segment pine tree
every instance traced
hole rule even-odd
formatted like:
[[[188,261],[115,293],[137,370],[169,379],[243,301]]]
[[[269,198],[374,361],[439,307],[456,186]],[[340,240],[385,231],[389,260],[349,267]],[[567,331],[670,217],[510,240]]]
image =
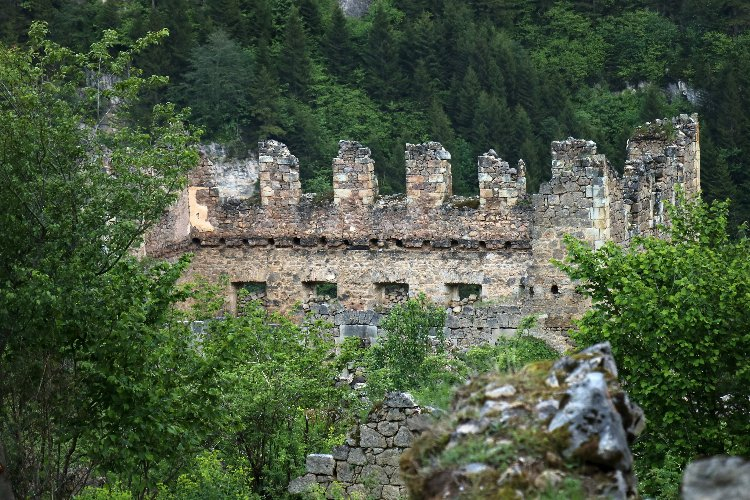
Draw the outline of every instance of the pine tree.
[[[466,137],[471,137],[473,128],[475,124],[474,118],[475,114],[478,110],[477,106],[479,101],[482,90],[480,83],[474,68],[470,66],[467,70],[460,84],[454,85],[452,94],[456,96],[452,119],[460,133]]]
[[[244,21],[243,23],[245,31],[243,38],[250,42],[254,42],[256,45],[269,44],[273,35],[273,13],[269,0],[242,0],[240,5],[243,13]]]
[[[366,65],[367,79],[365,84],[370,95],[384,102],[397,98],[400,94],[403,80],[399,65],[399,50],[398,43],[394,35],[390,16],[379,2],[375,7],[372,17],[372,24],[368,34],[363,56]]]
[[[285,132],[281,125],[282,116],[281,99],[278,81],[267,65],[261,65],[259,59],[257,68],[248,91],[250,108],[250,113],[252,120],[248,123],[251,137],[260,140],[271,138],[281,138]]]
[[[320,8],[318,4],[315,0],[299,0],[299,11],[310,40],[317,40],[323,33],[323,25],[320,14]]]
[[[349,27],[345,16],[339,4],[336,3],[333,8],[330,22],[325,34],[323,41],[322,48],[327,60],[329,69],[333,75],[344,81],[349,78],[354,65],[354,57],[355,52]]]
[[[240,40],[244,37],[243,21],[241,13],[241,6],[239,0],[213,0],[204,4],[206,13],[213,26],[221,28],[231,35],[234,38]]]
[[[450,120],[445,112],[439,99],[434,96],[431,100],[427,113],[426,120],[427,120],[429,136],[430,140],[437,141],[446,144],[452,141],[455,135],[451,126]]]
[[[288,85],[289,92],[293,95],[301,98],[305,96],[310,81],[311,71],[311,63],[307,46],[307,38],[299,10],[294,6],[289,13],[283,36],[283,41],[279,58],[278,74],[282,82]]]
[[[209,137],[219,133],[233,133],[231,129],[235,129],[241,117],[248,112],[247,89],[251,83],[253,67],[251,57],[223,31],[217,31],[211,34],[207,43],[191,51],[190,65],[191,69],[185,74],[185,83],[180,87],[185,100],[192,109],[194,120],[206,127]]]

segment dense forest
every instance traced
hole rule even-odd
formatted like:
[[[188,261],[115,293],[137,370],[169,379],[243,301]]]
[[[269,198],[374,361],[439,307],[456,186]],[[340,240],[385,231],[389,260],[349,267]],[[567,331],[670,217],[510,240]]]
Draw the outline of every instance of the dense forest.
[[[481,0],[376,0],[362,19],[346,18],[335,0],[76,0],[4,0],[0,15],[0,38],[7,44],[22,42],[32,19],[47,20],[53,41],[83,51],[105,29],[117,29],[127,41],[164,27],[171,33],[165,42],[143,53],[135,63],[150,73],[170,76],[169,84],[152,93],[151,102],[167,99],[192,109],[192,120],[204,129],[203,140],[227,143],[235,155],[247,154],[257,140],[272,137],[284,141],[301,160],[306,190],[317,191],[328,188],[330,163],[340,138],[356,139],[373,148],[382,193],[403,191],[403,143],[429,139],[443,142],[452,153],[456,194],[476,193],[475,156],[492,147],[511,162],[523,157],[528,167],[530,191],[548,176],[549,142],[571,135],[595,140],[617,168],[622,164],[626,139],[638,123],[677,113],[699,112],[702,122],[703,189],[708,199],[731,197],[734,202],[731,215],[733,225],[750,218],[750,175],[742,164],[750,152],[748,80],[750,76],[750,4],[736,0],[625,0],[555,1]]]

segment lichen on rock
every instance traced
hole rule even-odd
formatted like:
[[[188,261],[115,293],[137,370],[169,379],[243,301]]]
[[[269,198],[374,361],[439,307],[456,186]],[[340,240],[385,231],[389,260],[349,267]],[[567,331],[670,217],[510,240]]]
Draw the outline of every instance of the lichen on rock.
[[[586,497],[633,498],[637,493],[629,446],[645,426],[641,408],[631,402],[617,380],[617,369],[608,344],[594,345],[577,354],[553,362],[535,363],[513,374],[490,373],[473,379],[457,391],[450,413],[429,432],[423,434],[401,457],[401,472],[412,498],[535,498],[553,493],[567,498]]]

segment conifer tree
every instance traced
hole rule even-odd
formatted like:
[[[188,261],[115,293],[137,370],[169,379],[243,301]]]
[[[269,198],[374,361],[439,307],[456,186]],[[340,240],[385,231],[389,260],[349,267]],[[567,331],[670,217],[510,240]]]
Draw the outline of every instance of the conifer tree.
[[[475,125],[474,120],[474,115],[478,111],[477,107],[482,89],[476,73],[473,67],[469,66],[460,82],[457,79],[452,86],[452,94],[456,96],[453,111],[453,120],[459,132],[466,137],[470,137],[472,132],[472,127]]]
[[[307,37],[299,10],[294,6],[289,13],[283,34],[283,38],[279,61],[278,71],[281,82],[288,85],[289,92],[293,95],[301,98],[305,96],[310,81],[311,69],[311,63],[308,51]]]
[[[377,3],[372,14],[372,23],[364,50],[363,56],[366,67],[367,76],[366,85],[369,93],[377,99],[387,101],[395,98],[400,95],[402,83],[402,76],[399,65],[399,51],[398,42],[394,35],[390,17],[383,4]]]
[[[355,52],[349,27],[345,16],[339,4],[337,2],[332,9],[331,20],[327,29],[323,40],[322,49],[328,62],[328,67],[332,74],[342,80],[346,81],[350,76],[350,72],[353,68],[354,57]]]

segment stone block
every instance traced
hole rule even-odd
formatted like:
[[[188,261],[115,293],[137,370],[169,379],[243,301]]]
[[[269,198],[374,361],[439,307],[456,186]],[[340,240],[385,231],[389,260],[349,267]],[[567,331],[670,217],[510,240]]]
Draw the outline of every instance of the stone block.
[[[315,485],[318,483],[314,475],[308,473],[307,475],[293,479],[290,483],[288,487],[289,493],[294,494],[301,494],[306,492]]]
[[[339,329],[341,337],[350,337],[369,338],[373,338],[377,336],[377,327],[373,325],[340,325]]]
[[[378,465],[398,467],[401,454],[400,450],[393,448],[385,450],[375,458]]]
[[[409,393],[395,392],[390,392],[386,394],[384,402],[384,406],[392,408],[413,408],[417,406],[413,398]]]
[[[361,448],[357,447],[358,448],[352,448],[349,453],[347,460],[348,463],[355,465],[363,465],[367,463],[367,460],[363,451]]]
[[[351,482],[354,480],[354,467],[352,464],[345,462],[336,462],[336,478],[338,481]]]
[[[414,437],[413,433],[406,427],[401,427],[398,432],[394,438],[393,443],[395,446],[402,447],[410,447],[413,441]]]
[[[385,437],[389,437],[395,435],[399,427],[397,423],[388,421],[383,421],[377,424],[377,428],[378,432]]]
[[[332,450],[332,455],[335,460],[340,461],[346,461],[348,457],[349,453],[350,447],[346,445],[341,445],[339,446],[334,446]]]
[[[389,409],[386,418],[390,421],[403,421],[406,417],[400,410],[396,408],[393,408]]]
[[[360,426],[360,445],[364,448],[384,448],[386,445],[386,441],[384,437],[375,430],[368,428],[370,427]]]
[[[306,459],[306,471],[310,474],[326,475],[330,476],[333,475],[335,465],[335,461],[333,456],[329,454],[309,454]]]
[[[367,465],[362,469],[361,479],[366,483],[370,482],[381,485],[389,483],[389,479],[382,466],[376,465]]]
[[[408,429],[412,431],[421,431],[429,429],[433,424],[433,419],[431,415],[422,413],[423,414],[415,414],[409,417],[406,422]]]
[[[402,499],[400,489],[398,486],[390,485],[384,485],[382,491],[380,498],[384,500],[397,500]]]

